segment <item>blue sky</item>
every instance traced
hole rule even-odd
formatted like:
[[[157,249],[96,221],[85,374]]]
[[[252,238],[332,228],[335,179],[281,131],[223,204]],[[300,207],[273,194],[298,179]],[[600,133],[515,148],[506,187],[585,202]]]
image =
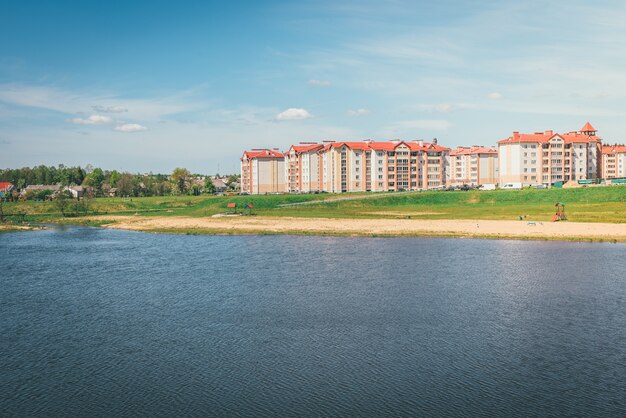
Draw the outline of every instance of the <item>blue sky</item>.
[[[236,172],[243,149],[263,147],[286,147],[300,141],[381,139],[437,139],[448,146],[480,144],[491,145],[515,131],[530,132],[552,129],[560,132],[577,130],[589,119],[607,143],[624,142],[626,124],[626,4],[621,1],[384,1],[273,1],[191,2],[141,1],[80,2],[3,0],[0,9],[0,168],[42,164],[91,165],[117,170],[167,172],[180,165],[199,173]]]

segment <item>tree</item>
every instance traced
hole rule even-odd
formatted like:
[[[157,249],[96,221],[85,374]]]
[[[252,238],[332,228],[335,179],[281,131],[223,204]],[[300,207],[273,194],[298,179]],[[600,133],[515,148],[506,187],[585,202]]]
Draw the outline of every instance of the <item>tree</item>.
[[[113,170],[110,174],[109,179],[109,183],[111,187],[117,187],[117,184],[121,176],[120,173],[115,170]]]
[[[97,195],[100,195],[102,190],[102,184],[105,178],[103,170],[99,168],[95,168],[87,175],[83,181],[83,185],[92,187]]]
[[[188,169],[182,168],[175,168],[171,176],[173,182],[179,194],[185,194],[189,187],[189,183],[190,173]]]
[[[71,209],[72,194],[67,190],[61,190],[57,192],[53,199],[54,206],[64,217]]]
[[[133,175],[128,173],[123,173],[119,178],[116,183],[118,191],[118,196],[136,196],[136,189]]]
[[[208,176],[205,178],[204,185],[204,192],[209,194],[213,194],[216,192],[216,188],[210,176]]]

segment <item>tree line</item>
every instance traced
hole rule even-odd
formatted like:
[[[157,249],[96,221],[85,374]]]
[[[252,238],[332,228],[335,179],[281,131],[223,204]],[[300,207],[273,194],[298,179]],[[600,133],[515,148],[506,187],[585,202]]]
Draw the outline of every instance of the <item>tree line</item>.
[[[146,174],[123,172],[115,170],[106,170],[88,165],[84,168],[77,166],[73,167],[40,165],[35,167],[26,167],[14,169],[0,169],[0,180],[12,183],[19,192],[29,185],[35,185],[88,186],[94,197],[108,196],[112,195],[130,197],[174,195],[182,195],[186,194],[197,195],[204,193],[216,193],[216,188],[211,177],[192,173],[185,168],[175,168],[171,174]],[[237,191],[237,185],[238,175],[227,176],[225,180],[230,191]]]

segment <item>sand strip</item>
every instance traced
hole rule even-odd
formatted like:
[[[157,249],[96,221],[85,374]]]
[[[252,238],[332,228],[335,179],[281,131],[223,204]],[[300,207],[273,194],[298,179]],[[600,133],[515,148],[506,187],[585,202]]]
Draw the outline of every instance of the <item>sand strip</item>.
[[[112,221],[106,227],[131,230],[181,233],[232,234],[260,233],[271,234],[352,235],[408,236],[452,236],[502,238],[621,241],[626,241],[626,224],[559,222],[540,222],[485,220],[430,220],[408,219],[335,219],[329,218],[252,217],[220,218],[110,216],[95,218],[101,220],[106,219]]]

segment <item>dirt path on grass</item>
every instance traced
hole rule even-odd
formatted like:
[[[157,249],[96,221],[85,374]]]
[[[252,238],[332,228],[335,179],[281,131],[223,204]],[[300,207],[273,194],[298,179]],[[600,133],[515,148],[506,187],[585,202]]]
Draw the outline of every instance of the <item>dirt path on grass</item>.
[[[256,233],[275,234],[346,235],[417,236],[452,236],[531,239],[626,241],[626,224],[558,222],[559,223],[489,220],[428,220],[406,219],[343,219],[272,217],[226,217],[220,218],[111,216],[94,218],[100,220],[106,219],[112,222],[105,227],[120,229],[177,233],[220,234],[252,234]]]

